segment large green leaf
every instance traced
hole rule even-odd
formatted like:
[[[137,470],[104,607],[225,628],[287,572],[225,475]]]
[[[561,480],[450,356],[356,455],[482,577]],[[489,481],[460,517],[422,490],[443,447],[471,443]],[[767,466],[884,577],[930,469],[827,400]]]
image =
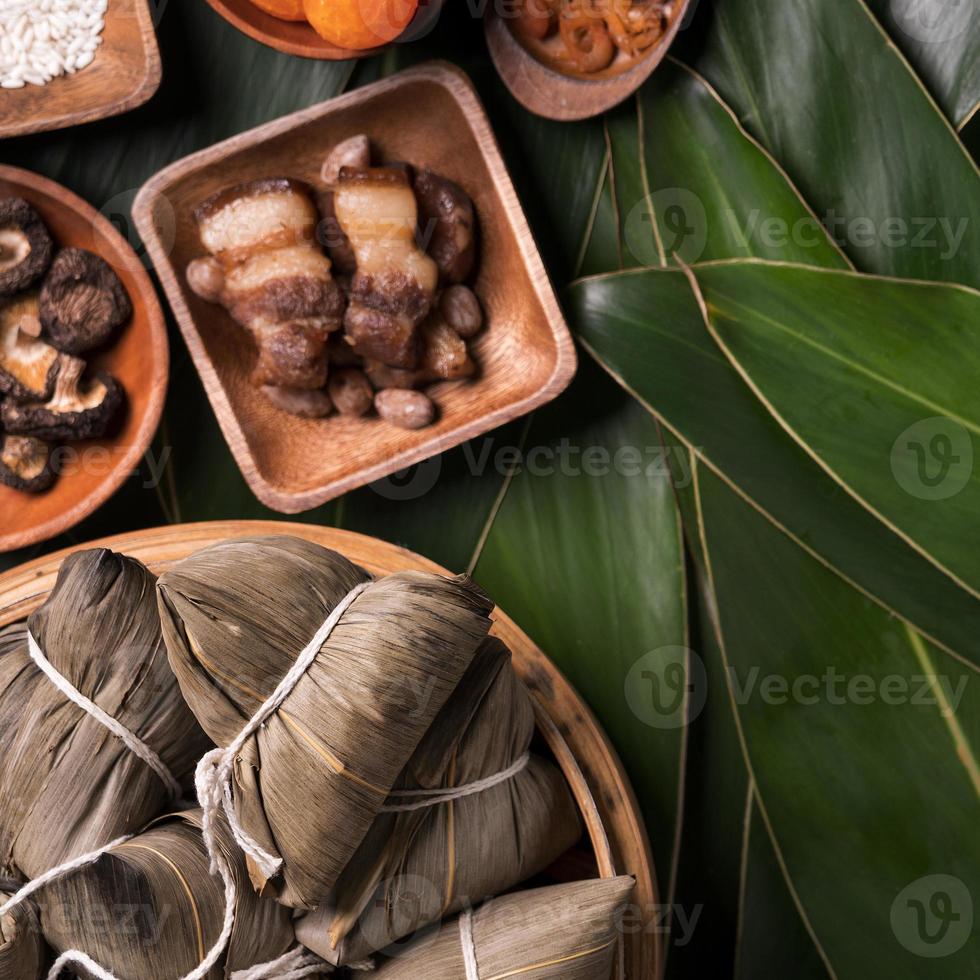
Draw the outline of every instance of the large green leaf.
[[[796,980],[824,980],[828,975],[827,967],[806,929],[787,889],[785,873],[777,858],[768,829],[760,813],[753,785],[742,824],[743,836],[741,846],[742,866],[736,958],[734,980],[756,980],[761,977],[792,977]]]
[[[951,122],[959,129],[975,110],[980,99],[980,22],[976,5],[971,2],[950,2],[946,0],[868,0],[869,5],[895,42],[927,85]]]
[[[675,901],[683,911],[675,926],[668,965],[671,978],[698,978],[734,975],[738,940],[746,799],[749,788],[748,773],[740,749],[728,695],[723,662],[707,610],[709,601],[701,568],[692,569],[689,575],[691,599],[691,702],[685,782],[685,816]],[[775,883],[772,892],[776,897],[763,917],[771,923],[785,910],[790,923],[780,923],[787,935],[796,936],[791,919],[796,915]],[[680,456],[673,456],[674,483],[684,499],[691,496],[689,461],[680,466]],[[746,955],[753,959],[767,948],[750,939]],[[668,441],[669,450],[687,456],[686,449]],[[689,545],[693,544],[689,531],[697,525],[685,526]]]
[[[609,116],[613,180],[625,267],[665,265],[677,258],[686,263],[751,256],[845,268],[849,262],[833,244],[779,166],[746,131],[705,80],[680,63],[668,59],[633,99]]]
[[[837,977],[864,977],[871,963],[875,976],[976,978],[979,968],[969,941],[975,934],[969,897],[980,885],[980,863],[976,850],[963,846],[977,824],[980,776],[976,753],[978,708],[976,672],[938,650],[876,606],[783,535],[710,472],[697,469],[698,502],[719,638],[727,668],[730,694],[764,818],[770,825],[781,863],[823,959]]]
[[[697,456],[794,538],[871,595],[941,643],[980,664],[980,605],[853,498],[792,440],[748,388],[708,334],[696,299],[681,271],[647,270],[584,280],[570,289],[572,316],[581,336],[609,370],[695,448]],[[697,267],[699,277],[710,267]]]
[[[944,117],[861,0],[720,0],[701,12],[703,32],[691,32],[689,57],[735,110],[749,131],[777,158],[859,269],[877,273],[976,285],[980,280],[980,181],[975,166]]]
[[[980,478],[974,468],[975,447],[980,447],[977,379],[980,375],[980,294],[964,287],[896,281],[800,267],[745,264],[708,267],[695,273],[705,300],[708,326],[738,371],[797,441],[836,479],[917,548],[976,592],[980,585],[980,559],[973,541],[963,534],[980,512]]]

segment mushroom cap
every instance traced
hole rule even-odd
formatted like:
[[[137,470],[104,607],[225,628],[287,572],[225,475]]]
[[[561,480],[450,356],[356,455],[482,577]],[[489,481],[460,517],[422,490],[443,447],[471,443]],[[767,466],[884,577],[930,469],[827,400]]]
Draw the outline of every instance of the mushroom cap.
[[[38,315],[38,298],[36,292],[26,292],[12,297],[0,298],[0,391],[20,401],[42,401],[50,397],[64,355],[35,335],[41,330]]]
[[[40,493],[50,488],[55,479],[51,446],[42,440],[31,437],[7,434],[0,436],[0,483],[23,492]]]
[[[102,438],[122,405],[124,394],[122,387],[111,375],[101,372],[88,379],[82,379],[85,363],[75,358],[66,358],[60,370],[53,394],[47,401],[25,403],[8,400],[0,406],[0,420],[8,433],[33,437],[52,442]]]
[[[98,255],[82,249],[71,247],[61,250],[53,262],[40,290],[40,319],[47,338],[59,349],[69,354],[80,354],[105,344],[116,328],[132,316],[132,304],[124,286],[112,267]]]
[[[37,211],[26,201],[20,198],[9,197],[0,200],[0,296],[11,295],[33,286],[44,274],[50,265],[54,247],[51,235]]]

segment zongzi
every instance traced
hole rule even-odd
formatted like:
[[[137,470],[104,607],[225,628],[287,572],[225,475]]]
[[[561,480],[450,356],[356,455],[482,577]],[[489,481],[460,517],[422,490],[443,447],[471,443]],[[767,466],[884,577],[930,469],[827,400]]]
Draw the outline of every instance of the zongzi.
[[[475,711],[464,726],[443,717],[458,703],[458,693],[443,710],[420,749],[427,749],[434,732],[445,726],[456,734],[447,773],[436,785],[449,797],[431,807],[405,810],[407,816],[417,815],[406,854],[391,846],[384,865],[372,865],[373,877],[357,879],[356,869],[388,841],[398,841],[401,812],[382,813],[328,901],[297,923],[297,936],[305,946],[337,965],[358,961],[425,926],[507,890],[541,872],[579,839],[582,829],[575,803],[562,773],[548,761],[529,752],[535,724],[531,699],[510,663],[510,653],[500,641],[492,637],[483,645],[499,654],[493,663],[495,672]],[[391,799],[411,808],[420,797],[407,786],[436,792],[413,768],[414,758],[406,770],[411,779],[402,781]],[[416,756],[432,758],[430,753],[419,751]]]
[[[182,698],[162,641],[152,574],[137,561],[100,548],[78,553],[64,560],[50,598],[22,624],[12,625],[0,633],[0,866],[13,877],[31,879],[69,859],[97,849],[124,834],[134,832],[161,813],[179,792],[209,743]],[[125,739],[106,725],[120,726]]]
[[[467,669],[489,629],[492,603],[470,580],[417,572],[398,573],[376,581],[341,555],[297,538],[279,536],[223,542],[191,556],[161,577],[158,590],[163,628],[172,666],[190,708],[219,747],[232,746],[259,716],[265,719],[235,752],[226,805],[257,888],[275,892],[283,905],[311,909],[324,900],[363,839],[409,758]]]
[[[47,959],[46,950],[40,930],[37,913],[33,903],[26,902],[0,918],[0,976],[5,980],[38,980],[43,974]],[[0,881],[0,907],[18,888],[17,883]]]
[[[631,877],[582,881],[519,892],[491,900],[473,912],[465,912],[457,919],[443,923],[435,934],[425,934],[404,949],[390,950],[391,958],[382,962],[372,976],[377,980],[419,980],[420,976],[449,980],[499,980],[504,977],[533,976],[535,980],[610,980],[621,940],[621,914],[635,884]]]
[[[66,874],[44,886],[40,893],[41,924],[46,939],[56,951],[81,950],[113,975],[128,980],[176,980],[195,969],[219,938],[224,920],[225,898],[221,880],[209,872],[209,859],[201,834],[201,811],[193,810],[160,819],[144,832],[113,848],[93,864]],[[216,841],[235,881],[234,924],[224,957],[207,974],[208,980],[229,977],[232,972],[277,958],[295,941],[289,911],[271,900],[260,898],[250,886],[245,863],[222,820],[216,825]],[[78,966],[69,967],[85,976]]]

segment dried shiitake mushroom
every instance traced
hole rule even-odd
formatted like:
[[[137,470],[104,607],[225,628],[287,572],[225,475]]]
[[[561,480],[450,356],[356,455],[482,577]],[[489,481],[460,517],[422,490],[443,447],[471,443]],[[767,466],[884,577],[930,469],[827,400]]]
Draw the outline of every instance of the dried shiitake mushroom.
[[[46,335],[52,344],[64,352],[77,355],[99,347],[107,341],[114,331],[132,316],[132,304],[124,286],[111,266],[101,257],[83,249],[71,247],[59,251],[42,285],[40,295],[40,319]]]
[[[460,283],[468,279],[474,267],[476,256],[476,219],[472,200],[461,187],[452,181],[424,168],[415,179],[414,188],[419,206],[419,227],[428,254],[436,261],[442,281],[452,283]]]
[[[23,199],[10,197],[0,200],[0,296],[13,294],[29,288],[37,282],[50,266],[53,250],[53,241],[41,218],[32,206]]]
[[[50,488],[55,478],[52,462],[52,450],[50,445],[33,437],[5,434],[0,437],[0,483],[17,490],[32,493],[40,493]]]
[[[118,382],[106,373],[100,373],[89,379],[82,379],[86,364],[78,358],[63,357],[51,397],[44,401],[22,402],[11,400],[4,402],[0,410],[3,427],[9,434],[30,436],[47,441],[74,441],[102,437],[106,432],[123,401],[123,391]]]
[[[49,397],[53,389],[59,366],[65,356],[36,336],[41,331],[38,316],[38,295],[32,291],[6,300],[0,299],[0,391],[18,400],[43,400]]]

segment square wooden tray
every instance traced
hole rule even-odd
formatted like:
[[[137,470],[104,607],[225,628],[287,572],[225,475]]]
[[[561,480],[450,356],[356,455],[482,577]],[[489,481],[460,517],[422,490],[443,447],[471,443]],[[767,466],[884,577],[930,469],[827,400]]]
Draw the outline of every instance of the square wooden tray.
[[[250,487],[264,504],[283,513],[298,513],[448,449],[522,415],[556,397],[569,383],[577,366],[573,344],[484,111],[467,77],[448,63],[429,63],[247,132],[177,162],[154,176],[142,189],[134,205],[134,220],[153,260],[229,446]],[[479,274],[474,286],[487,314],[487,326],[473,346],[481,374],[473,381],[444,382],[426,389],[437,403],[440,417],[432,427],[416,431],[400,430],[374,417],[306,420],[278,411],[249,384],[249,375],[257,354],[247,334],[221,308],[201,300],[188,289],[183,271],[190,260],[203,254],[192,213],[197,204],[224,187],[264,176],[285,175],[317,183],[323,158],[335,144],[356,133],[368,133],[380,159],[426,165],[460,183],[474,199],[480,227]]]
[[[150,7],[147,0],[109,0],[102,42],[91,65],[73,75],[59,76],[44,86],[27,85],[20,89],[0,90],[0,138],[16,136],[68,127],[112,116],[134,109],[149,100],[158,88],[161,80],[161,62]]]

